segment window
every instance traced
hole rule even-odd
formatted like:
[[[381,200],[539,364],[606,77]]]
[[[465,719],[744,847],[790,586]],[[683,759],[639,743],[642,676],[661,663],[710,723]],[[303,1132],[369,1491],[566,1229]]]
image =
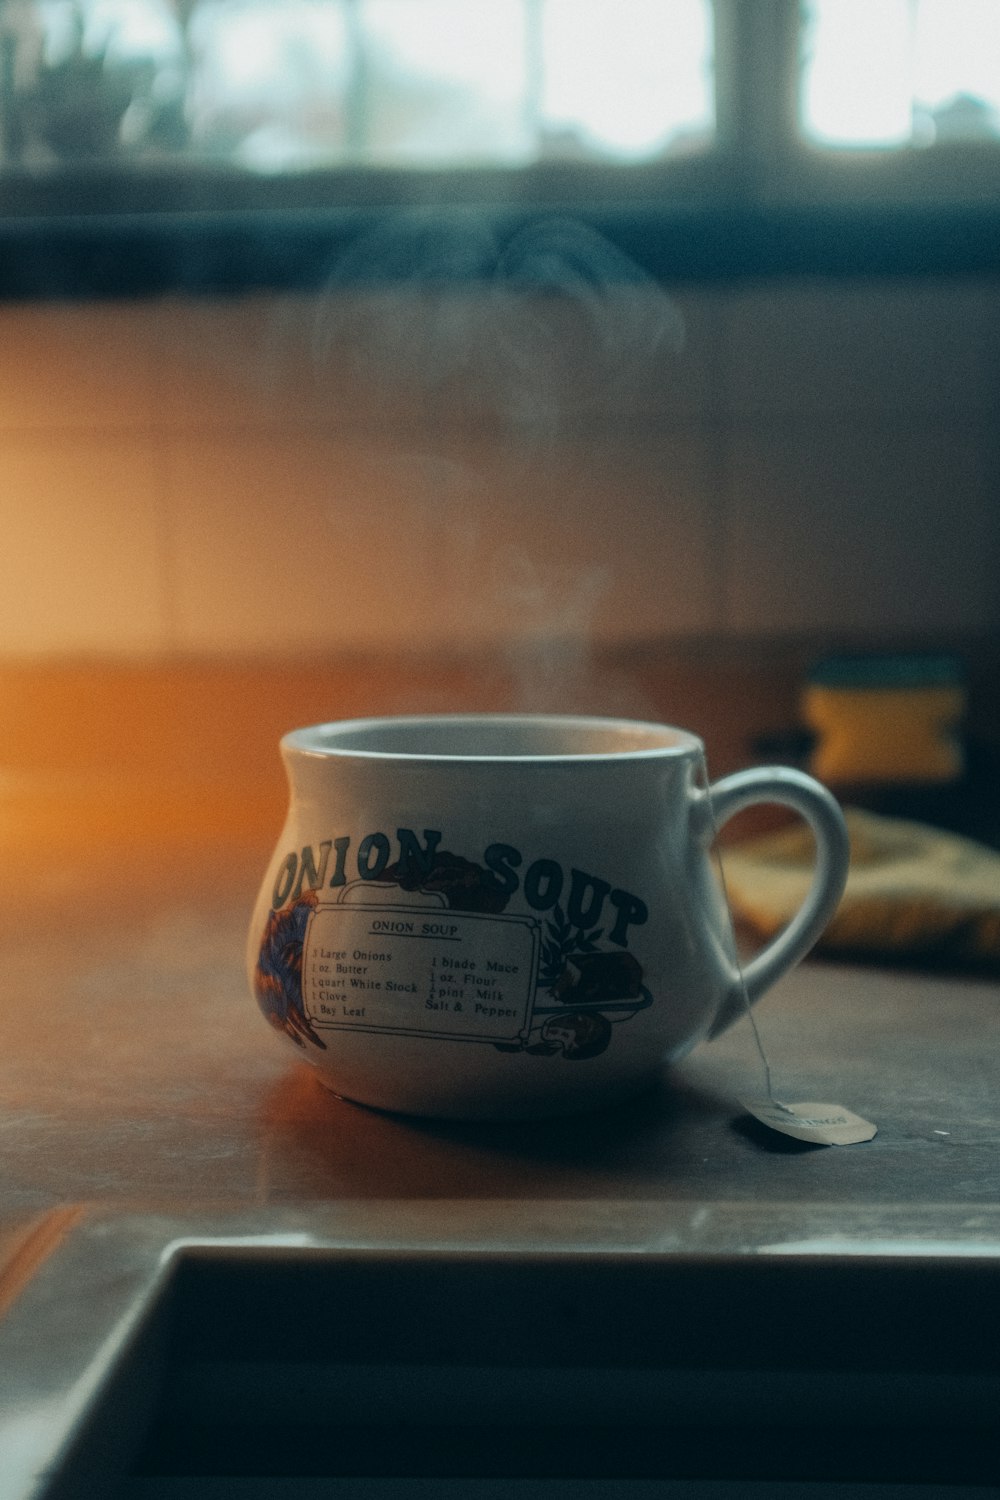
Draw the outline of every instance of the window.
[[[170,163],[222,162],[262,174],[342,167],[520,167],[550,159],[622,163],[653,160],[710,145],[713,121],[712,8],[707,0],[430,0],[67,0],[0,0],[4,77],[4,163],[42,173],[69,162]]]
[[[983,141],[1000,145],[1000,7],[995,0],[815,0],[805,8],[801,47],[802,82],[801,105],[805,139],[827,147],[900,148]]]
[[[145,274],[157,277],[151,225],[180,233],[176,215],[197,215],[210,262],[194,257],[194,274],[214,275],[211,247],[229,212],[264,212],[268,222],[229,223],[227,243],[289,264],[289,234],[320,233],[314,220],[294,228],[288,215],[459,206],[512,215],[566,209],[588,215],[641,259],[663,256],[682,274],[728,273],[739,253],[777,265],[797,247],[801,263],[839,251],[848,262],[867,233],[871,266],[871,213],[896,207],[948,209],[922,253],[973,254],[996,259],[1000,210],[1000,0],[0,0],[0,218],[8,243],[30,240],[35,217],[57,219],[71,237],[127,217]],[[275,213],[283,214],[284,247],[274,249]]]

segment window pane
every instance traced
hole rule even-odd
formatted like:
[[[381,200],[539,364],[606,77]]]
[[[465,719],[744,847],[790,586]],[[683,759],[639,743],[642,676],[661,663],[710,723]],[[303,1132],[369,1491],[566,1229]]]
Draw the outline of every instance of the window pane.
[[[42,169],[54,162],[104,156],[130,150],[138,142],[175,144],[181,127],[184,81],[182,33],[173,5],[164,0],[9,0],[0,7],[0,161]]]
[[[542,154],[550,156],[591,157],[637,161],[659,157],[666,151],[702,146],[710,142],[714,120],[713,67],[711,9],[705,0],[550,0],[545,0],[541,24],[541,98]]]
[[[331,165],[343,160],[347,149],[347,121],[351,58],[347,19],[343,5],[317,0],[204,0],[192,8],[188,28],[189,74],[185,108],[191,153],[225,158],[262,171],[292,170],[314,165]]]
[[[0,163],[42,171],[61,161],[87,159],[225,162],[255,172],[296,171],[344,164],[404,167],[517,166],[548,158],[633,163],[710,144],[714,123],[712,0],[0,0]]]
[[[930,145],[953,140],[1000,139],[1000,3],[996,0],[812,0],[806,5],[803,36],[801,108],[804,134],[814,142],[832,146],[885,146]]]
[[[363,0],[361,12],[366,54],[365,115],[367,121],[366,158],[374,162],[416,165],[472,165],[484,162],[523,163],[533,155],[533,137],[527,107],[529,62],[525,0]]]

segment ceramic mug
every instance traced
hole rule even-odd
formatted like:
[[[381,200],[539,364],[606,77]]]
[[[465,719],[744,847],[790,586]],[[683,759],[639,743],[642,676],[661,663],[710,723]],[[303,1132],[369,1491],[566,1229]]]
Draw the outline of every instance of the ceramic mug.
[[[288,816],[254,909],[248,944],[249,984],[265,1016],[338,1096],[386,1110],[443,1118],[516,1119],[570,1112],[619,1100],[652,1083],[667,1064],[732,1022],[811,947],[838,905],[849,867],[848,836],[838,804],[824,787],[801,772],[783,768],[746,769],[707,786],[702,742],[684,730],[650,723],[584,717],[489,715],[388,718],[331,723],[293,731],[280,743],[291,790]],[[756,802],[781,803],[800,814],[814,831],[817,853],[812,886],[794,919],[740,971],[711,847],[719,827],[736,812]]]

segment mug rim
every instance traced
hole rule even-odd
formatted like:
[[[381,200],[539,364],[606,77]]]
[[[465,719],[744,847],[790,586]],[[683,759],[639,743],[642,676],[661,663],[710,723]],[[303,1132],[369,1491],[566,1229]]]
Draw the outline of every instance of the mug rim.
[[[328,721],[292,730],[283,736],[280,747],[284,753],[315,760],[357,760],[376,763],[418,763],[472,765],[493,764],[580,765],[675,759],[704,754],[703,740],[690,731],[658,722],[609,716],[537,713],[459,713],[372,716]],[[527,729],[647,737],[650,744],[618,748],[510,753],[500,749],[486,753],[448,752],[383,748],[349,743],[352,735],[361,740],[380,731],[416,731],[422,726],[434,732],[443,728],[512,731]],[[332,735],[343,735],[343,743],[328,743]]]

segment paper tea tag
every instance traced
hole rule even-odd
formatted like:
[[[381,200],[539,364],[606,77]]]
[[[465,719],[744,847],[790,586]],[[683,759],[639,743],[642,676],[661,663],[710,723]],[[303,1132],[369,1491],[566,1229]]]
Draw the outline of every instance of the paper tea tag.
[[[769,1128],[802,1141],[825,1145],[846,1145],[868,1141],[877,1134],[877,1126],[839,1105],[816,1102],[785,1104],[766,1099],[744,1101],[744,1106],[756,1119]]]

